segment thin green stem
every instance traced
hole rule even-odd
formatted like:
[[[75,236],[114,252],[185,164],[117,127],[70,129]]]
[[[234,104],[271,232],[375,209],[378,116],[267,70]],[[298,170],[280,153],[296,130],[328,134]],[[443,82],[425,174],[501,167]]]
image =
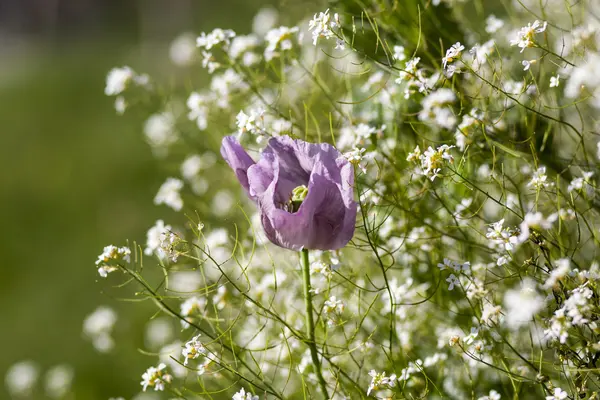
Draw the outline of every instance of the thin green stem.
[[[307,343],[309,347],[316,375],[323,395],[325,399],[329,399],[326,382],[322,374],[320,361],[318,357],[318,352],[315,340],[315,327],[313,313],[312,295],[310,278],[309,255],[308,250],[303,249],[300,254],[304,288],[305,312],[306,312],[305,319],[306,331],[308,340]]]

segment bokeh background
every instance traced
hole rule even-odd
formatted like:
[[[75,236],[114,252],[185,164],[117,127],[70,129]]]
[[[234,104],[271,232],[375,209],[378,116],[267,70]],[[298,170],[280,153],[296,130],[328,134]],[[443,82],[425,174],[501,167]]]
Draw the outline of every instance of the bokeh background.
[[[1,277],[0,282],[0,376],[15,362],[31,359],[39,368],[41,381],[29,398],[48,398],[43,388],[44,373],[55,364],[67,364],[75,370],[70,399],[106,399],[113,397],[134,398],[140,391],[140,375],[154,360],[138,350],[144,339],[144,326],[152,315],[151,305],[143,306],[122,300],[107,292],[93,263],[105,244],[124,244],[126,240],[145,241],[145,231],[159,218],[176,218],[167,208],[153,206],[152,199],[167,174],[143,140],[142,127],[144,116],[132,112],[118,117],[113,108],[113,100],[104,96],[104,79],[110,67],[126,65],[159,79],[180,73],[168,57],[169,43],[182,32],[198,33],[218,27],[228,27],[240,32],[251,32],[252,16],[262,7],[269,6],[295,13],[308,12],[302,3],[255,0],[0,0],[0,220],[2,224],[0,246]],[[111,354],[99,354],[82,335],[82,320],[100,305],[108,305],[118,310],[119,320],[114,335],[116,346]],[[10,398],[5,386],[0,384],[0,399]]]

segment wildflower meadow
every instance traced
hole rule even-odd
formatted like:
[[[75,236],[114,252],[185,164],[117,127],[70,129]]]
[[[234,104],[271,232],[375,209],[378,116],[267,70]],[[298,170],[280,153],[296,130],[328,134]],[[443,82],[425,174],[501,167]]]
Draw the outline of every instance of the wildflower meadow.
[[[254,28],[239,33],[227,26],[174,38],[167,55],[173,63],[201,72],[203,80],[147,75],[144,65],[118,65],[106,72],[105,103],[119,115],[133,113],[143,118],[138,135],[169,178],[158,182],[153,202],[166,217],[147,221],[147,237],[114,237],[113,243],[99,243],[97,260],[91,253],[88,268],[97,270],[98,289],[111,295],[82,322],[85,341],[102,354],[115,347],[114,330],[124,323],[113,306],[117,300],[139,308],[156,338],[171,331],[169,342],[128,340],[147,360],[147,370],[130,370],[142,394],[152,393],[158,399],[533,399],[600,399],[600,258],[600,199],[596,183],[600,156],[600,2],[596,0],[336,0],[307,5],[302,16],[266,7],[248,18]]]

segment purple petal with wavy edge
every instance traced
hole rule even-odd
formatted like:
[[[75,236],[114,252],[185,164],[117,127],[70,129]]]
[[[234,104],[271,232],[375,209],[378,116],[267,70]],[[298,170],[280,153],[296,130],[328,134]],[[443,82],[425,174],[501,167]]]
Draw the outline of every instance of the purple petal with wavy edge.
[[[250,190],[247,173],[250,167],[255,164],[254,160],[247,153],[234,136],[228,136],[223,138],[220,151],[222,156],[228,164],[234,171],[240,183],[251,198],[256,197],[250,194]]]

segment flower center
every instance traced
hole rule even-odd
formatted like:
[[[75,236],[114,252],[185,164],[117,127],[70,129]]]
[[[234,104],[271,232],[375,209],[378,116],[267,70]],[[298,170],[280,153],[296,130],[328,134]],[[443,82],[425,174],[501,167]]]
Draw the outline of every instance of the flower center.
[[[308,189],[306,185],[302,185],[297,187],[292,190],[291,198],[289,202],[289,207],[291,210],[291,212],[297,212],[299,209],[302,203],[308,195]]]

